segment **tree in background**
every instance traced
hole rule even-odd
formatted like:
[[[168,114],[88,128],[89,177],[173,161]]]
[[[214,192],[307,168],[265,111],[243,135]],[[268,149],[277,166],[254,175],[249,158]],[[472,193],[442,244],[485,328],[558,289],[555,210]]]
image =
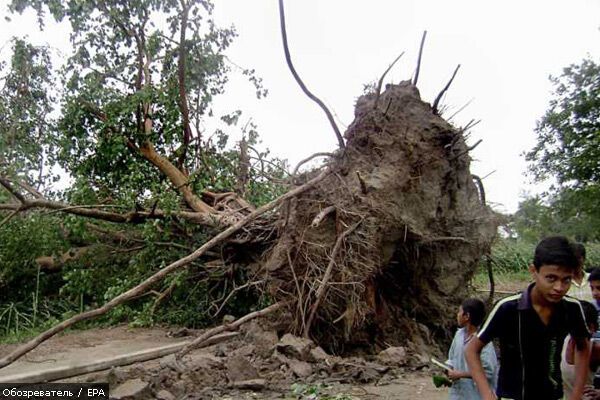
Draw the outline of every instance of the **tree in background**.
[[[587,195],[583,196],[577,191],[570,189],[564,189],[554,196],[550,196],[549,202],[540,196],[529,197],[520,202],[518,210],[513,214],[507,227],[510,234],[516,234],[518,238],[530,243],[535,243],[545,236],[560,233],[582,242],[598,241],[600,221],[597,215],[586,212],[587,207],[580,206],[590,199]]]
[[[6,176],[23,178],[23,183],[27,183],[39,190],[45,184],[49,174],[49,160],[55,149],[55,138],[52,134],[52,123],[48,115],[52,112],[56,93],[54,89],[55,80],[52,72],[48,48],[32,46],[19,38],[12,40],[12,57],[8,65],[0,64],[1,81],[0,92],[0,160],[0,168]]]
[[[543,236],[545,232],[563,233],[584,241],[597,240],[600,236],[600,204],[598,200],[600,193],[600,66],[588,57],[579,64],[574,64],[564,69],[561,77],[551,77],[554,87],[553,97],[549,108],[536,127],[537,143],[526,155],[530,171],[535,180],[540,181],[554,178],[556,183],[543,198],[532,198],[522,202],[515,216],[515,226],[520,234]],[[531,231],[538,229],[535,234]]]

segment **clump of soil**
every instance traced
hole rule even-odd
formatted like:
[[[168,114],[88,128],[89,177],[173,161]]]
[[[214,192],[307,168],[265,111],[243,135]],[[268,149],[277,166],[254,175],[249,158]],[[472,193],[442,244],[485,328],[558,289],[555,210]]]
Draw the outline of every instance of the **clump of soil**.
[[[294,300],[283,320],[288,322],[286,331],[312,338],[327,351],[338,353],[362,349],[372,354],[389,345],[407,345],[417,348],[429,346],[439,340],[446,341],[453,324],[456,307],[468,293],[468,284],[482,255],[488,253],[497,227],[495,215],[485,204],[470,172],[470,157],[463,133],[436,114],[428,103],[422,101],[417,88],[408,81],[395,85],[388,85],[384,93],[364,95],[357,100],[354,121],[345,133],[347,144],[345,151],[329,162],[332,174],[318,185],[288,203],[280,222],[280,234],[276,244],[267,254],[263,271],[272,297],[278,300]],[[320,217],[323,210],[333,210]]]

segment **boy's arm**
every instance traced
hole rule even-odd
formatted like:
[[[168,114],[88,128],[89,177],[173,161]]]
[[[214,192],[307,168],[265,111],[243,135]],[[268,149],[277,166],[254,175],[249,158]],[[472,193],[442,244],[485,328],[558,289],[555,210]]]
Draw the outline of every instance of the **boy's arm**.
[[[474,337],[468,344],[465,350],[465,358],[473,380],[474,381],[483,400],[496,400],[497,398],[489,384],[484,370],[482,364],[480,357],[481,352],[485,344],[479,337]]]
[[[574,354],[575,380],[572,392],[569,400],[578,400],[582,398],[583,393],[586,383],[589,370],[590,352],[591,354],[590,340],[586,338],[587,339],[579,339],[583,341],[576,346],[575,345]]]

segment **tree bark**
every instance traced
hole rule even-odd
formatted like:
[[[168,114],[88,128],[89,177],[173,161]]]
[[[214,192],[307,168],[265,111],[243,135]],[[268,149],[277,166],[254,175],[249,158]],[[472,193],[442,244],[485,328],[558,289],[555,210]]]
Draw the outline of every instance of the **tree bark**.
[[[171,182],[182,195],[187,205],[195,211],[202,213],[213,213],[216,211],[204,202],[194,194],[189,185],[187,176],[168,160],[156,152],[152,143],[147,141],[140,147],[140,151],[143,156],[160,170]]]

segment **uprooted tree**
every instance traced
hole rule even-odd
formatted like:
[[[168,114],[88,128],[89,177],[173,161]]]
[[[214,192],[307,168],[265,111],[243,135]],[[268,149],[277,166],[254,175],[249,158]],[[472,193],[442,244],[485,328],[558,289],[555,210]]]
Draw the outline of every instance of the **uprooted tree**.
[[[325,109],[340,144],[321,167],[304,172],[288,172],[286,164],[255,149],[256,134],[251,126],[235,151],[224,148],[227,132],[218,130],[216,138],[201,130],[211,113],[211,98],[223,91],[229,68],[223,53],[235,34],[216,27],[211,19],[212,4],[207,1],[139,1],[51,2],[50,13],[57,19],[67,18],[73,30],[74,52],[63,72],[61,90],[50,81],[46,51],[15,40],[15,54],[4,82],[0,126],[4,140],[0,143],[1,237],[22,240],[5,247],[3,257],[30,245],[27,268],[38,268],[38,275],[59,276],[66,294],[77,284],[82,294],[86,285],[105,292],[103,298],[80,295],[81,312],[57,324],[0,360],[2,368],[49,338],[76,323],[113,312],[127,302],[138,302],[145,316],[169,302],[193,302],[206,325],[227,311],[247,319],[271,313],[281,329],[310,337],[331,350],[342,351],[360,346],[370,349],[394,343],[425,343],[436,337],[446,337],[456,303],[468,293],[468,283],[482,255],[487,253],[496,231],[495,214],[486,206],[482,183],[471,175],[469,151],[463,129],[454,128],[438,114],[440,95],[431,105],[421,100],[414,80],[382,88],[383,76],[376,87],[357,101],[354,121],[342,136],[325,107],[302,83],[291,62],[280,1],[282,29],[287,62],[302,89]],[[63,192],[50,191],[47,182],[53,165],[59,165],[70,174],[73,183]],[[43,16],[44,1],[14,1],[13,11],[33,7]],[[61,98],[58,119],[51,118],[54,93]],[[235,111],[221,119],[235,127],[241,115]],[[265,92],[252,71],[245,71],[261,96]],[[20,275],[15,263],[2,281]],[[35,227],[43,219],[53,222],[43,230]],[[42,242],[34,238],[34,231],[43,236]]]

